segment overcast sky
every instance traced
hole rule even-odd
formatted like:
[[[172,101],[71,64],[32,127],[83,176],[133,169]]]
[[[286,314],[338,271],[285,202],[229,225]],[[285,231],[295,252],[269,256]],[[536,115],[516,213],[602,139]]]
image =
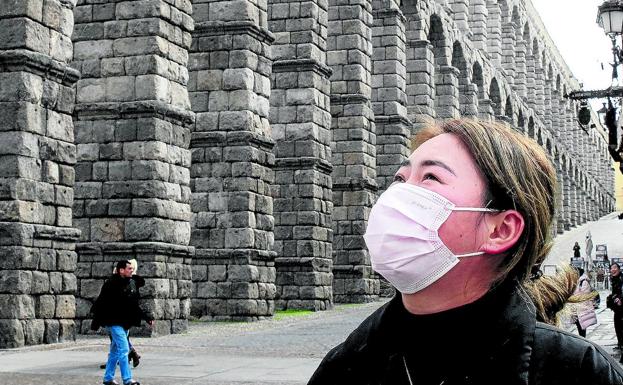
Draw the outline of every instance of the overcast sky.
[[[611,85],[611,71],[612,53],[610,40],[596,23],[597,9],[604,0],[532,0],[533,5],[539,13],[548,31],[566,62],[578,81],[584,84],[584,89],[602,89]],[[623,80],[623,68],[619,67],[619,73]],[[603,62],[604,70],[600,69]]]

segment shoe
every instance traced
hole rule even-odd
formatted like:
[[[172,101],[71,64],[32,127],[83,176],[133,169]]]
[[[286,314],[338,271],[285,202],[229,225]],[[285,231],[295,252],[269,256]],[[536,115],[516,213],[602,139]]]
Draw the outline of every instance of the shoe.
[[[119,383],[114,380],[110,380],[112,381],[105,381],[104,380],[103,385],[119,385]]]
[[[133,367],[137,367],[140,363],[140,360],[141,356],[135,351],[137,350],[132,349],[129,354],[128,357],[128,358],[132,363]]]
[[[105,369],[107,365],[106,364],[102,364],[98,367],[101,369]]]
[[[124,383],[124,385],[140,385],[140,383],[139,382],[132,379],[132,380],[129,381]]]

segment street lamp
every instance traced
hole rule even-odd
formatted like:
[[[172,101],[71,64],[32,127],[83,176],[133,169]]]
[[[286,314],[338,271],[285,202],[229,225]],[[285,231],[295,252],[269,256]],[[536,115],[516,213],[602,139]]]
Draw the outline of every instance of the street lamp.
[[[603,90],[580,90],[572,91],[568,94],[564,95],[565,98],[582,101],[581,106],[578,112],[578,119],[581,125],[583,126],[590,122],[590,113],[585,100],[599,98],[599,99],[608,98],[608,107],[604,106],[599,112],[604,115],[604,124],[608,130],[608,151],[615,162],[619,162],[621,172],[623,172],[623,135],[619,146],[618,133],[617,110],[613,104],[611,98],[623,98],[623,87],[619,86],[615,83],[608,88]],[[606,0],[603,4],[598,7],[597,23],[603,28],[605,33],[610,37],[612,44],[612,50],[614,58],[612,77],[613,81],[618,78],[617,68],[623,61],[623,52],[617,45],[616,39],[623,34],[623,0]]]
[[[623,32],[623,2],[616,0],[608,0],[598,7],[598,15],[597,22],[604,30],[606,34],[612,37]]]
[[[603,28],[605,33],[610,37],[612,44],[612,48],[614,59],[612,74],[612,79],[618,79],[617,66],[623,61],[621,50],[616,43],[616,37],[623,33],[623,2],[619,0],[608,0],[598,7],[598,11],[597,22],[599,26]]]

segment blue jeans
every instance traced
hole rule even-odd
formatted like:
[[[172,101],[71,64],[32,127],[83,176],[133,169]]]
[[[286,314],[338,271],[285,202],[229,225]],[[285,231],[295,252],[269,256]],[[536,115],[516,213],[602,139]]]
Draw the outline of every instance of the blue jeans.
[[[119,364],[123,384],[129,382],[132,378],[131,369],[128,360],[129,349],[128,338],[128,330],[126,330],[120,326],[111,326],[107,328],[111,338],[111,343],[103,381],[113,381],[117,364]]]

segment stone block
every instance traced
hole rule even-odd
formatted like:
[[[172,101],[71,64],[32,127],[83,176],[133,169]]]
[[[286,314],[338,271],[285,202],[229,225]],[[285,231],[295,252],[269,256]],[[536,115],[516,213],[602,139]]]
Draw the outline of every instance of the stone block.
[[[55,343],[59,342],[60,324],[58,320],[47,319],[43,322],[45,322],[44,343],[49,344]]]
[[[62,291],[63,286],[62,273],[58,272],[51,272],[49,273],[50,281],[50,292],[53,293],[61,293]]]
[[[171,333],[175,334],[184,333],[188,330],[188,321],[185,319],[173,319],[171,322]]]
[[[0,293],[26,294],[30,294],[33,283],[33,272],[24,270],[0,270]]]
[[[50,289],[50,282],[48,273],[44,272],[36,271],[32,271],[32,285],[31,294],[45,294],[49,293]]]
[[[71,273],[62,273],[62,293],[69,294],[73,294],[71,295],[77,294],[77,280],[75,274]]]
[[[254,80],[254,73],[251,69],[247,68],[230,68],[223,71],[223,90],[253,90]]]
[[[151,299],[141,299],[141,307],[151,318],[156,319],[162,319],[164,316],[164,307],[165,299],[157,299],[153,298]]]
[[[248,248],[253,247],[254,243],[254,233],[252,229],[248,228],[232,228],[230,229],[226,229],[225,236],[225,248]]]
[[[27,319],[35,317],[35,305],[33,299],[30,295],[16,294],[0,294],[0,319]]]
[[[75,341],[76,337],[76,324],[73,319],[61,319],[59,322],[59,342],[66,342]]]
[[[169,80],[161,76],[155,75],[142,75],[136,77],[135,87],[136,87],[136,100],[157,100],[169,103],[171,96],[171,92]]]
[[[16,18],[0,19],[0,49],[10,49],[25,48],[37,52],[45,54],[49,54],[49,30],[44,26],[28,18],[22,17]]]
[[[151,278],[146,280],[145,287],[141,288],[141,292],[142,296],[146,297],[157,298],[169,298],[169,291],[170,287],[168,279],[161,279]]]
[[[74,60],[79,60],[100,59],[104,58],[113,57],[113,40],[91,40],[89,41],[78,41],[74,43]]]
[[[53,318],[54,316],[56,304],[55,297],[52,295],[43,295],[36,297],[35,310],[36,318],[44,319],[47,318]]]
[[[55,317],[65,319],[73,319],[75,316],[75,300],[73,295],[57,295],[56,298]]]
[[[35,319],[33,320],[29,320],[21,321],[24,333],[25,345],[35,345],[43,343],[45,328],[45,324],[44,320],[40,319]]]
[[[75,299],[76,303],[76,317],[80,319],[86,318],[90,316],[90,310],[92,306],[92,302],[81,298],[80,297],[76,297]]]
[[[124,239],[125,224],[123,220],[112,218],[95,218],[91,220],[90,231],[92,241],[112,242],[116,241],[120,241]]]
[[[70,272],[74,272],[77,267],[77,256],[76,252],[72,251],[64,250],[57,250],[57,269],[61,271]]]
[[[135,92],[135,77],[131,76],[118,76],[116,77],[110,77],[106,79],[106,101],[115,102],[123,102],[132,101],[136,99]]]
[[[4,349],[11,348],[16,348],[24,346],[25,342],[25,338],[24,331],[22,325],[19,320],[15,319],[0,319],[0,348]]]
[[[98,279],[82,279],[80,282],[80,287],[79,296],[83,298],[92,299],[96,299],[99,295],[102,287],[104,283],[104,280]]]

